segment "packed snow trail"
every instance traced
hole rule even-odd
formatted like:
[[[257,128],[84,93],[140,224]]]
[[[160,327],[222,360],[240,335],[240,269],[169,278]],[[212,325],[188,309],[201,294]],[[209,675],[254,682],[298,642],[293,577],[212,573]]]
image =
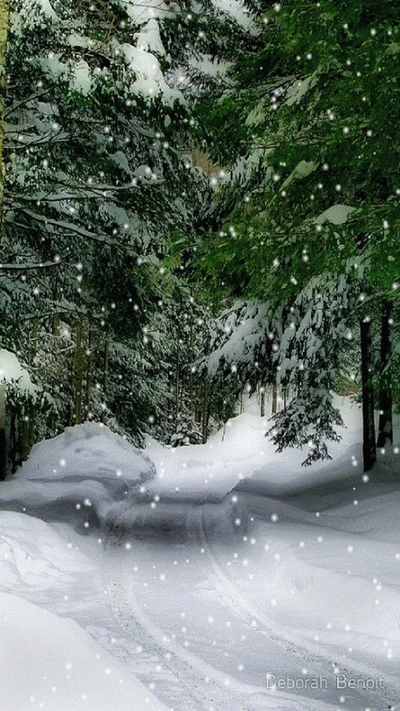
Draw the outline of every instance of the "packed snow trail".
[[[268,708],[293,709],[307,708],[311,711],[334,708],[328,704],[322,704],[310,699],[305,707],[290,695],[280,695],[278,699],[271,698],[265,687],[264,653],[253,629],[249,628],[246,622],[236,620],[229,607],[218,599],[218,591],[214,589],[212,581],[204,578],[204,569],[197,559],[199,548],[190,541],[192,531],[188,528],[189,541],[169,549],[165,544],[135,541],[131,543],[115,542],[109,549],[108,567],[109,571],[108,592],[114,613],[121,627],[135,639],[140,639],[142,647],[154,657],[154,680],[161,678],[161,684],[156,682],[153,690],[165,703],[180,711],[206,711],[210,709],[225,711],[257,711]],[[235,641],[215,639],[213,632],[214,621],[234,630]],[[178,681],[177,692],[173,692],[174,685],[164,683],[166,667]],[[288,662],[293,666],[293,654],[284,656],[280,650],[280,667],[283,673]],[[174,575],[153,573],[158,569],[166,570],[171,567]],[[243,641],[248,645],[246,664],[243,664]],[[192,633],[187,630],[188,619],[193,626]],[[190,619],[190,610],[196,610],[195,619]],[[134,565],[138,557],[142,561],[140,566]],[[127,552],[126,545],[133,546]],[[176,608],[177,599],[181,605]]]
[[[338,672],[350,679],[374,679],[378,686],[379,669],[349,660],[339,660],[337,655],[285,628],[256,607],[227,576],[218,563],[207,540],[207,528],[212,538],[214,529],[218,528],[218,540],[213,543],[224,556],[234,548],[235,537],[229,536],[229,526],[225,525],[225,540],[221,540],[221,520],[228,519],[226,505],[214,505],[212,515],[204,516],[208,507],[187,505],[186,535],[181,524],[178,537],[172,525],[177,506],[162,503],[164,527],[159,531],[160,512],[155,516],[147,506],[139,518],[139,530],[126,531],[108,547],[109,596],[115,616],[125,632],[144,640],[143,646],[152,653],[155,661],[154,678],[165,675],[166,667],[186,690],[180,701],[170,695],[164,683],[159,691],[161,700],[176,709],[226,709],[250,711],[278,707],[314,709],[341,707],[350,710],[387,707],[395,703],[399,688],[385,679],[385,687],[373,690],[354,688],[343,693],[336,686],[336,676]],[[326,680],[321,683],[323,688],[302,690],[296,693],[268,688],[272,676],[278,678]],[[165,541],[168,516],[170,508],[172,540]],[[151,528],[152,514],[155,526]]]
[[[15,610],[20,599],[21,613],[41,623],[34,643],[26,644],[14,613],[4,616],[2,631],[11,641],[4,653],[3,673],[23,675],[25,652],[42,645],[48,650],[40,669],[20,689],[25,700],[14,704],[13,685],[0,684],[0,709],[23,711],[42,707],[50,711],[124,711],[128,708],[176,711],[355,711],[397,709],[400,696],[400,493],[398,485],[399,447],[380,455],[371,479],[362,475],[357,430],[349,428],[332,461],[303,472],[301,452],[291,451],[277,457],[264,438],[265,422],[257,415],[244,413],[204,445],[171,450],[151,441],[146,456],[103,426],[92,423],[68,429],[63,435],[35,446],[29,462],[1,487],[0,540],[0,588],[7,611]],[[93,684],[85,689],[85,673],[80,673],[81,695],[77,698],[66,666],[76,652],[84,655],[82,670],[93,665]],[[51,653],[56,625],[69,644],[69,658],[60,662],[60,645]],[[55,697],[49,682],[52,676],[59,678]],[[126,695],[118,693],[121,678]]]

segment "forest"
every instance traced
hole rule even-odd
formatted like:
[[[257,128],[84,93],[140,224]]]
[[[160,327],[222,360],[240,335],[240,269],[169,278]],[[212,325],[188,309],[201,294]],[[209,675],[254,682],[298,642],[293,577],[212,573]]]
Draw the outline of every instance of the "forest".
[[[400,2],[389,0],[0,0],[0,710],[9,711],[395,711],[400,708],[400,467]]]
[[[399,408],[399,111],[399,7],[395,0],[370,0],[272,3],[267,0],[245,0],[238,5],[210,0],[136,3],[125,0],[1,0],[0,31],[2,78],[2,158],[0,290],[2,372],[0,425],[2,441],[1,473],[3,477],[28,457],[33,443],[88,420],[100,421],[140,447],[146,433],[172,446],[206,442],[209,434],[239,410],[243,393],[257,393],[263,415],[266,395],[273,399],[269,435],[278,449],[302,447],[305,465],[329,456],[329,442],[337,440],[342,416],[333,403],[334,393],[352,393],[363,406],[365,472],[373,466],[378,448],[393,441],[392,412]],[[380,411],[375,433],[374,410]]]

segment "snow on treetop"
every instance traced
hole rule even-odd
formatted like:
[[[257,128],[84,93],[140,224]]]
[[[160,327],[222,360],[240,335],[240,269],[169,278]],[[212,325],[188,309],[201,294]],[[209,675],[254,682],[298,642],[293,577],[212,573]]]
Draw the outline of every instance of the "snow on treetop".
[[[41,13],[50,18],[54,20],[57,19],[57,15],[52,6],[49,0],[36,0],[36,4],[39,6],[40,10]]]
[[[248,126],[258,126],[262,125],[265,121],[266,111],[266,102],[264,96],[254,107],[250,112],[246,118],[245,125]]]
[[[145,36],[143,41],[140,33],[137,40],[138,46],[136,47],[128,43],[120,44],[119,49],[124,56],[128,64],[130,70],[135,74],[136,78],[131,87],[133,93],[152,98],[161,94],[166,103],[173,104],[176,99],[184,101],[181,92],[170,88],[166,82],[160,67],[158,59],[150,52],[141,47],[149,46]]]
[[[137,49],[148,52],[153,52],[164,57],[165,51],[160,35],[158,22],[155,19],[151,19],[141,28],[140,32],[135,34],[134,37],[137,41]]]
[[[137,46],[127,43],[118,46],[118,50],[123,54],[131,71],[135,74],[136,78],[130,89],[135,93],[150,98],[161,95],[166,103],[173,104],[176,100],[183,101],[183,95],[177,90],[172,88],[168,85],[162,72],[156,55],[165,57],[165,50],[160,35],[158,23],[154,17],[154,8],[151,6],[146,8],[149,12],[146,18],[146,22],[134,36]],[[130,4],[127,9],[129,14],[134,5]],[[139,9],[144,12],[142,5]],[[161,11],[158,5],[156,10]]]
[[[42,18],[53,21],[57,21],[58,17],[49,0],[23,0],[20,7],[19,12],[13,11],[11,13],[11,17],[10,26],[13,33],[20,35],[23,26],[33,27],[42,24]]]
[[[92,86],[91,72],[88,63],[82,59],[74,65],[73,72],[73,84],[74,88],[82,93],[82,94],[87,95],[90,93]]]
[[[17,358],[16,355],[5,349],[0,349],[0,381],[7,382],[13,381],[17,383],[18,387],[22,390],[32,393],[36,393],[39,388],[32,383],[28,371],[22,367]]]
[[[268,321],[268,305],[255,302],[237,302],[232,309],[223,313],[217,323],[217,330],[211,348],[211,352],[207,360],[207,369],[209,376],[214,377],[223,363],[228,364],[236,364],[240,362],[254,363],[254,352],[265,337]]]
[[[131,20],[136,24],[146,23],[150,18],[163,18],[172,12],[171,6],[167,6],[162,0],[144,0],[140,3],[135,0],[126,0],[125,4],[127,13]]]
[[[306,177],[316,170],[318,166],[316,162],[302,160],[298,164],[282,185],[282,189],[286,187],[294,180],[302,179]]]
[[[286,105],[291,106],[300,102],[303,97],[307,94],[307,92],[315,86],[318,80],[318,73],[317,71],[302,80],[298,80],[289,87],[287,94]]]
[[[341,204],[337,204],[332,206],[318,216],[315,220],[315,224],[322,224],[326,222],[329,222],[335,225],[339,225],[344,224],[347,220],[349,216],[356,208],[347,205]]]
[[[237,0],[214,0],[214,5],[222,11],[234,18],[236,22],[243,27],[250,27],[252,23],[251,13],[245,8],[241,2],[237,2]]]
[[[72,47],[81,47],[85,49],[89,48],[93,45],[93,41],[89,39],[89,38],[75,32],[72,32],[67,39],[68,44]]]

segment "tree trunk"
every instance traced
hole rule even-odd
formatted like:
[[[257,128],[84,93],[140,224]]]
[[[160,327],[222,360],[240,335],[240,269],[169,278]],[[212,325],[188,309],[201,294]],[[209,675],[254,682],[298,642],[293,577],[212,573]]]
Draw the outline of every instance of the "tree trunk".
[[[379,407],[380,411],[377,446],[380,447],[385,447],[386,441],[393,442],[392,394],[391,387],[391,379],[389,369],[389,365],[391,354],[390,322],[392,310],[392,304],[385,300],[382,305],[381,330],[380,359],[380,382]]]
[[[208,438],[210,429],[209,424],[211,409],[212,387],[210,388],[208,385],[207,391],[206,418],[205,422],[206,430],[206,436],[208,440]]]
[[[201,423],[202,419],[202,381],[198,380],[195,386],[195,422]]]
[[[92,374],[93,364],[92,341],[92,331],[89,329],[88,340],[87,360],[86,365],[86,378],[85,401],[84,414],[85,420],[88,418],[90,410],[90,406],[92,387]]]
[[[6,90],[6,56],[9,20],[9,0],[0,0],[0,241],[4,242],[4,218],[3,211],[4,189],[4,174],[5,176],[3,151],[4,143],[4,117]]]
[[[108,386],[109,364],[110,341],[110,337],[107,335],[105,343],[104,356],[104,363],[103,382],[103,386],[105,397],[107,394]]]
[[[58,312],[53,314],[52,319],[52,335],[56,337],[60,337],[60,329],[61,321],[60,312],[59,314]],[[57,291],[54,298],[54,301],[57,302],[61,301],[61,296],[60,292]]]
[[[372,380],[372,334],[370,321],[364,321],[360,323],[361,343],[361,361],[362,383],[362,402],[363,424],[363,455],[364,471],[369,471],[372,467],[376,460],[375,428],[374,417],[374,394]]]
[[[275,382],[272,387],[272,413],[274,416],[277,412],[277,385]]]
[[[180,407],[180,348],[178,340],[177,349],[176,360],[175,383],[175,427],[177,432],[179,419]]]
[[[83,341],[83,323],[81,319],[76,326],[76,340],[75,363],[75,382],[74,405],[74,425],[81,424],[82,420],[82,403],[83,381],[84,362]]]
[[[107,397],[108,384],[109,366],[110,342],[110,337],[108,334],[106,337],[104,353],[104,363],[103,382],[103,386],[105,403],[106,405]],[[102,420],[103,422],[105,419],[105,411],[103,411]]]
[[[189,344],[189,363],[190,367],[189,372],[189,389],[190,409],[193,419],[195,419],[195,404],[193,374],[192,370],[194,357],[194,345],[193,324],[192,317],[190,321]]]
[[[7,459],[6,448],[6,422],[5,399],[5,387],[4,383],[0,383],[0,480],[4,480],[6,473],[6,463]]]
[[[32,431],[32,427],[33,415],[32,408],[29,407],[27,412],[25,413],[25,417],[20,425],[20,430],[19,434],[20,440],[20,450],[22,462],[28,459],[32,446],[30,435]]]
[[[31,343],[30,360],[30,364],[33,365],[37,354],[38,331],[39,323],[38,319],[34,317],[32,324],[32,338]]]
[[[209,408],[209,389],[207,380],[205,380],[204,383],[203,401],[202,422],[202,440],[204,445],[207,441],[208,437],[208,430]]]
[[[16,417],[15,412],[11,412],[9,418],[9,423],[7,435],[8,435],[7,448],[8,460],[6,461],[7,469],[10,465],[13,474],[22,461],[19,448],[20,443],[19,430]]]
[[[4,240],[4,220],[3,211],[4,189],[4,164],[3,153],[4,131],[3,132],[6,86],[6,55],[9,20],[9,0],[0,0],[0,247]],[[0,481],[5,478],[7,466],[6,439],[5,385],[0,382]]]
[[[261,387],[260,390],[260,413],[261,417],[265,417],[265,387]]]

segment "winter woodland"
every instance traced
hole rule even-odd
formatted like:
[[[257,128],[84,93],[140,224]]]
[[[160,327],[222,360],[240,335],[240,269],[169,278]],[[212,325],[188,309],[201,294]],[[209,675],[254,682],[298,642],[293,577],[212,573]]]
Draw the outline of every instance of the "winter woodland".
[[[399,450],[400,432],[400,195],[399,142],[400,6],[397,0],[283,0],[0,0],[0,580],[1,710],[14,711],[42,708],[52,711],[267,711],[377,711],[400,708]]]

